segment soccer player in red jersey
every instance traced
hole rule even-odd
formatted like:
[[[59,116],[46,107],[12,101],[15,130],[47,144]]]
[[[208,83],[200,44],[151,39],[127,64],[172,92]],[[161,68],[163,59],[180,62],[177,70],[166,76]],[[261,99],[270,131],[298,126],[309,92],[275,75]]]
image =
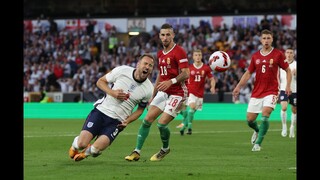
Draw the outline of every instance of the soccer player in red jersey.
[[[189,110],[185,110],[181,112],[184,117],[184,120],[182,128],[180,130],[180,134],[184,136],[184,131],[186,128],[188,129],[187,134],[190,135],[192,134],[192,123],[194,116],[194,115],[197,110],[201,111],[202,109],[204,92],[205,90],[205,86],[206,80],[210,80],[210,90],[213,95],[215,92],[215,80],[212,74],[212,71],[210,67],[202,62],[202,54],[201,50],[194,50],[193,53],[193,60],[194,60],[193,64],[189,64],[190,76],[187,83],[188,89],[188,98],[186,105],[189,106]]]
[[[273,38],[273,33],[269,30],[266,29],[261,31],[260,41],[263,48],[253,54],[251,60],[250,64],[246,72],[244,73],[239,82],[233,91],[233,95],[235,98],[238,97],[241,88],[245,86],[253,73],[255,73],[255,77],[254,84],[247,110],[247,116],[248,126],[254,130],[254,132],[251,139],[251,143],[254,144],[252,151],[261,151],[261,144],[268,130],[269,126],[269,118],[277,103],[279,93],[280,77],[280,68],[286,71],[286,84],[285,93],[290,96],[291,92],[291,88],[290,86],[292,77],[291,70],[284,54],[279,50],[272,46]],[[260,125],[255,121],[259,113],[262,113]]]
[[[188,92],[185,82],[189,77],[189,65],[186,52],[181,46],[177,45],[174,41],[175,34],[173,28],[170,24],[163,24],[160,30],[159,37],[163,45],[163,49],[159,50],[157,54],[158,62],[158,75],[155,83],[152,101],[150,103],[147,114],[143,120],[138,132],[136,146],[133,152],[124,158],[128,161],[139,160],[141,149],[149,133],[151,125],[158,117],[157,126],[160,132],[160,136],[162,143],[160,151],[153,155],[150,159],[150,161],[161,161],[170,151],[169,144],[170,136],[170,132],[168,125],[177,115],[180,112],[182,105],[187,98]]]

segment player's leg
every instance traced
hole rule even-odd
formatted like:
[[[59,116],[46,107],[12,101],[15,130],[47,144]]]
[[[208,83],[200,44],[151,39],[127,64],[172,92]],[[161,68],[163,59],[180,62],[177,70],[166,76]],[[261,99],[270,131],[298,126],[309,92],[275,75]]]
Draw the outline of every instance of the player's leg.
[[[194,115],[197,110],[201,105],[202,108],[202,104],[203,100],[202,98],[199,98],[191,93],[190,92],[188,99],[188,103],[189,107],[188,114],[187,122],[188,122],[187,126],[188,130],[187,134],[190,135],[192,134],[192,125],[194,117]]]
[[[93,138],[93,134],[86,130],[82,130],[79,136],[75,137],[71,147],[70,146],[69,153],[69,157],[72,159],[82,151],[89,146],[90,146],[90,142]]]
[[[259,130],[259,127],[257,122],[256,119],[258,115],[261,111],[262,105],[262,99],[250,98],[248,105],[247,112],[247,118],[246,116],[247,121],[247,125],[252,129],[253,129],[253,133],[251,137],[251,143],[254,144],[257,139]]]
[[[171,134],[169,129],[168,126],[169,123],[170,122],[172,121],[174,117],[173,117],[170,115],[164,112],[161,116],[157,124],[158,130],[159,128],[160,136],[161,140],[163,145],[162,146],[163,149],[168,149],[169,145],[170,134]],[[167,119],[164,121],[161,119]],[[169,121],[169,122],[168,122],[165,121]]]
[[[179,129],[183,128],[184,124],[185,126],[187,122],[187,113],[188,113],[187,109],[187,105],[186,104],[182,105],[184,106],[181,110],[179,114],[181,114],[183,118],[181,123],[177,126],[175,127],[177,128],[181,128]]]
[[[141,150],[145,141],[149,134],[150,128],[152,124],[153,121],[151,122],[147,120],[146,121],[146,118],[142,120],[142,123],[139,128],[137,137],[136,141],[136,145],[135,149],[131,152],[131,154],[125,157],[125,160],[130,161],[134,160],[136,161],[140,159],[140,156]],[[148,113],[151,112],[152,108],[151,106],[148,111]],[[156,108],[155,106],[154,108]]]
[[[259,131],[257,141],[256,139],[255,145],[255,147],[257,143],[260,147],[261,145],[263,140],[268,131],[269,127],[269,118],[277,103],[277,96],[275,95],[269,95],[263,98],[263,105],[262,112],[261,123],[259,127]],[[254,146],[253,150],[253,152],[255,148]]]
[[[187,120],[188,110],[187,101],[188,100],[184,101],[180,109],[181,109],[180,112],[181,115],[182,113],[183,117],[182,123],[175,127],[180,128],[180,130],[179,130],[181,135],[184,135],[184,130],[186,129],[188,121]]]
[[[92,155],[92,157],[96,157],[100,155],[101,155],[102,151],[108,146],[109,146],[110,141],[108,137],[104,135],[100,135],[92,145],[90,144],[83,150],[78,154],[75,155],[73,159],[75,160],[73,161],[80,161]]]
[[[290,138],[294,138],[295,137],[295,133],[296,119],[297,115],[293,113],[291,115],[291,121],[290,132],[289,136]]]
[[[287,123],[286,125],[287,119],[287,108],[288,104],[287,101],[282,101],[280,102],[281,106],[280,117],[281,117],[282,127],[281,135],[284,137],[288,136],[287,135]]]
[[[74,157],[74,156],[84,149],[88,147],[90,142],[95,136],[99,131],[101,127],[101,120],[100,116],[106,116],[98,110],[97,109],[93,109],[87,117],[87,118],[82,127],[82,129],[79,136],[75,137],[71,147],[70,146],[69,152],[69,156],[72,160]],[[87,124],[92,124],[92,126],[90,125]]]
[[[156,106],[151,105],[149,108],[148,112],[146,116],[143,120],[141,126],[139,127],[138,134],[137,138],[135,152],[136,150],[139,154],[141,150],[146,138],[147,138],[148,134],[149,134],[150,128],[153,122],[162,112],[163,111]]]
[[[269,117],[267,116],[262,115],[261,119],[261,123],[259,127],[259,131],[257,140],[256,140],[255,144],[259,144],[261,146],[263,140],[269,128]]]
[[[261,145],[265,135],[266,135],[267,132],[269,128],[269,116],[267,116],[263,114],[261,118],[261,122],[259,128],[258,135],[254,143],[254,145],[252,149],[252,151],[260,151],[261,149]]]
[[[186,125],[187,125],[188,120],[187,122],[188,110],[186,106],[185,110],[181,111],[183,114],[183,121],[182,122],[183,126],[182,127]]]
[[[188,116],[188,112],[187,107],[186,109],[181,111],[180,114],[184,115],[183,116],[183,118],[182,123],[177,126],[176,127],[176,128],[180,128],[179,132],[180,132],[181,135],[184,135],[184,132],[187,126],[188,121],[187,120]]]
[[[95,133],[97,138],[96,139],[92,145],[89,144],[86,148],[79,153],[80,154],[75,155],[73,159],[76,161],[80,161],[88,157],[89,156],[96,157],[100,155],[101,155],[102,151],[106,149],[107,147],[111,145],[111,144],[123,129],[124,128],[120,128],[117,126],[121,123],[117,120],[109,117],[103,114],[99,118],[102,120],[98,122],[106,122],[104,123],[99,125],[99,128],[94,127],[97,125],[93,125],[93,129],[99,129],[99,133]],[[102,125],[105,124],[107,125]]]
[[[193,107],[192,109],[190,105],[190,108],[188,112],[188,120],[187,118],[188,122],[188,128],[187,126],[188,131],[187,134],[190,135],[192,134],[192,124],[194,117],[194,115],[196,111]]]
[[[70,148],[69,149],[69,156],[72,160],[73,159],[75,155],[79,153],[79,148],[77,144],[79,136],[76,136],[74,139],[72,144]]]
[[[162,142],[162,146],[160,150],[160,151],[153,155],[150,159],[152,161],[159,161],[163,159],[170,151],[169,145],[170,135],[171,134],[169,129],[168,126],[169,122],[171,122],[172,121],[174,117],[164,112],[158,121],[157,126],[159,130],[160,134],[160,138]],[[164,119],[166,120],[163,120]]]
[[[251,144],[255,144],[256,140],[257,140],[259,131],[259,127],[257,122],[256,119],[258,115],[257,113],[253,113],[247,112],[247,124],[252,130],[253,128],[253,133],[251,137]]]
[[[290,131],[289,138],[294,138],[295,136],[295,129],[297,118],[297,104],[296,93],[292,93],[290,97],[291,113],[291,122]]]
[[[168,99],[164,110],[161,116],[158,121],[157,125],[160,133],[160,137],[162,142],[162,146],[160,150],[160,151],[153,155],[150,159],[152,161],[159,161],[163,159],[170,151],[169,146],[170,135],[170,131],[168,127],[168,125],[177,115],[179,111],[183,108],[183,104],[185,100],[182,96],[171,95]],[[174,102],[175,103],[170,103],[170,102]]]
[[[288,136],[287,135],[287,111],[288,101],[288,97],[285,93],[285,91],[281,90],[280,93],[279,97],[280,101],[281,108],[280,115],[281,120],[282,124],[282,128],[281,135],[284,137]]]
[[[145,141],[149,134],[150,128],[155,119],[162,113],[165,106],[165,102],[167,99],[167,95],[163,92],[158,92],[151,103],[150,103],[148,111],[139,128],[136,141],[136,145],[135,149],[131,152],[131,154],[125,157],[125,160],[130,161],[134,160],[136,161],[140,159],[140,156],[141,150]]]

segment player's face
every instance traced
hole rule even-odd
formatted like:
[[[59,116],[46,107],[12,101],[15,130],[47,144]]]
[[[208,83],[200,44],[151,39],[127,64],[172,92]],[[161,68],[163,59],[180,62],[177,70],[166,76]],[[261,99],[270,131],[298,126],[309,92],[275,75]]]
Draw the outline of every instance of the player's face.
[[[260,38],[260,41],[263,46],[267,48],[268,47],[272,46],[273,38],[271,34],[262,34]]]
[[[293,60],[294,56],[294,51],[291,49],[287,49],[285,52],[286,59],[289,60]]]
[[[138,73],[136,77],[138,80],[142,81],[148,78],[149,75],[151,74],[154,67],[154,63],[153,59],[147,56],[146,56],[144,57],[143,57],[137,65],[137,71]]]
[[[200,52],[194,52],[193,54],[193,58],[194,62],[198,62],[197,63],[201,62],[202,58],[202,53]]]
[[[171,43],[172,42],[173,42],[174,37],[174,33],[172,29],[161,29],[159,35],[159,37],[164,47],[168,47]]]

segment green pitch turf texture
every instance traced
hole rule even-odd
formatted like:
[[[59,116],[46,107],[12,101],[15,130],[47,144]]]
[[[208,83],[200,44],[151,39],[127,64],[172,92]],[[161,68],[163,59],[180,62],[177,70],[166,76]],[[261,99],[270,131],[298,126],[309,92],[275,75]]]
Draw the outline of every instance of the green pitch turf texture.
[[[181,136],[176,127],[181,121],[176,119],[170,123],[171,136],[170,143],[171,152],[160,162],[150,162],[150,157],[160,149],[161,143],[158,130],[154,122],[151,128],[149,136],[146,140],[139,161],[128,162],[123,158],[131,152],[135,146],[136,136],[141,120],[137,120],[128,126],[118,137],[111,146],[107,149],[97,158],[89,157],[79,162],[74,162],[68,155],[68,151],[75,136],[79,134],[84,120],[74,119],[64,120],[24,119],[24,167],[23,172],[25,180],[78,180],[82,179],[97,180],[120,179],[134,179],[138,180],[147,179],[166,179],[171,180],[175,179],[228,180],[292,180],[297,179],[296,158],[296,138],[281,137],[281,121],[271,121],[269,130],[262,144],[262,152],[251,152],[252,146],[250,142],[252,132],[244,120],[236,121],[207,121],[195,120],[193,124],[193,134]]]

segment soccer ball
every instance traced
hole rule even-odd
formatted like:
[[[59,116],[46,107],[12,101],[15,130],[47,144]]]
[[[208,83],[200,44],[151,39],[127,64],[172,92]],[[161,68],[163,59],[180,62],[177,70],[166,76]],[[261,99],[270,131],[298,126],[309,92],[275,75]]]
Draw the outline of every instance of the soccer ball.
[[[210,68],[214,71],[218,72],[222,72],[226,71],[230,67],[231,61],[229,56],[226,52],[222,51],[215,51],[214,53],[210,55],[208,65],[209,63]]]

